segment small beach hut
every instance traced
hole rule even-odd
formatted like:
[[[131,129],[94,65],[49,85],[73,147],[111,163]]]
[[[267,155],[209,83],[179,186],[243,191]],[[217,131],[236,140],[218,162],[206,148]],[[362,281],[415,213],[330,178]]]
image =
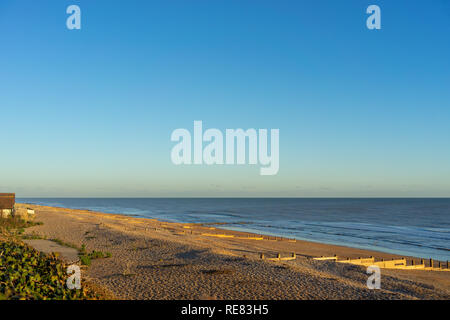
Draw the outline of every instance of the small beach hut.
[[[13,193],[0,193],[0,214],[2,218],[8,218],[13,213],[15,202],[15,194]]]

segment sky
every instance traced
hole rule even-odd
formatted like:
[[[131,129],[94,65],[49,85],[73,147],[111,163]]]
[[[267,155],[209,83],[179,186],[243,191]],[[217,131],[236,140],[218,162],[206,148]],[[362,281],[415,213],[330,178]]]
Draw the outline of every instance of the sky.
[[[1,0],[0,5],[0,115],[1,124],[0,192],[16,192],[17,197],[398,197],[450,197],[450,2],[445,0],[392,1],[372,0],[325,1],[175,0],[168,1],[44,0]],[[174,129],[185,128],[193,132],[194,120],[202,120],[204,128],[280,129],[279,173],[272,176],[259,175],[260,165],[173,165],[170,154],[175,144],[169,139]],[[373,3],[381,8],[381,30],[368,30],[366,8]],[[66,29],[67,7],[74,4],[81,8],[81,30]]]

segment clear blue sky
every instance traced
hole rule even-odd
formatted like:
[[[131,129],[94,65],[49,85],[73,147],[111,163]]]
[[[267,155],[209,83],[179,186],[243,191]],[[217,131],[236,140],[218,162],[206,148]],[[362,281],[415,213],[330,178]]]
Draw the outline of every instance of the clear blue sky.
[[[19,197],[48,196],[296,196],[302,197],[379,196],[450,196],[450,2],[446,0],[394,1],[298,1],[199,0],[153,1],[1,0],[0,5],[0,109],[1,127],[0,191],[15,191]],[[259,176],[259,166],[174,166],[170,160],[170,133],[177,128],[192,128],[193,120],[202,120],[205,128],[280,128],[280,170],[277,176]],[[371,4],[380,5],[382,12],[382,30],[372,32],[366,28],[366,7]],[[66,28],[66,7],[72,4],[80,5],[82,12],[82,29],[71,31]]]

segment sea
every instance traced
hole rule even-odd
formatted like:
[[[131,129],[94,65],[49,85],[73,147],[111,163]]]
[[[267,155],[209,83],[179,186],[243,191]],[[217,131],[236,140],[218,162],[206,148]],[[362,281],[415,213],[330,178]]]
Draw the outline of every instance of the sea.
[[[221,228],[297,239],[378,251],[445,261],[450,259],[450,198],[18,198],[16,202],[78,209],[82,209],[154,219],[171,222],[220,224]]]

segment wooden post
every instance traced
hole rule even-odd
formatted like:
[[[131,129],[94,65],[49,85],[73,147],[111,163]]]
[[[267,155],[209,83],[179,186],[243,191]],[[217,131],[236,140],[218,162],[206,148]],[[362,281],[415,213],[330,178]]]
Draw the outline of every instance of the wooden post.
[[[433,259],[430,258],[430,267],[433,268]]]
[[[294,251],[292,254],[293,259],[294,258],[296,258],[296,253]]]
[[[261,259],[264,259],[265,257],[263,253],[261,253],[260,256]]]
[[[424,259],[421,259],[421,265],[422,263],[425,267],[425,263]]]
[[[281,259],[281,254],[279,252],[277,255],[278,260],[279,259]]]
[[[449,261],[447,259],[447,269],[449,269]]]
[[[414,263],[414,259],[411,260],[411,264],[413,267]]]

